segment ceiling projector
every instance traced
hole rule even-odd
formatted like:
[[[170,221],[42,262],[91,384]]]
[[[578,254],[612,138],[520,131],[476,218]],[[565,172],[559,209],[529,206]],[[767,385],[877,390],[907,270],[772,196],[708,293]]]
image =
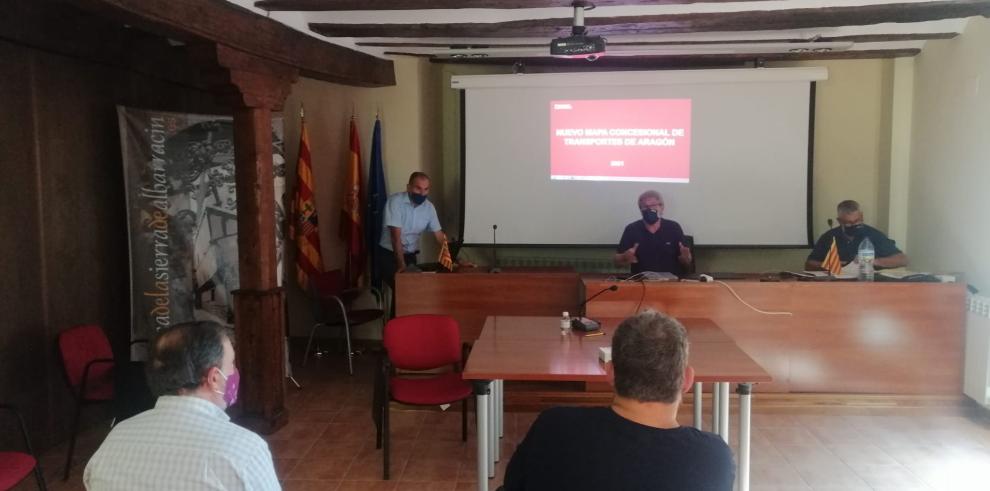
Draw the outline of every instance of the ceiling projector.
[[[567,58],[585,58],[592,62],[604,54],[606,49],[606,42],[604,38],[600,36],[586,36],[581,34],[566,37],[556,38],[551,42],[550,51],[551,56]]]
[[[573,6],[574,10],[574,19],[571,36],[552,39],[550,46],[550,56],[565,58],[584,58],[590,61],[594,61],[605,54],[606,46],[606,41],[603,37],[586,35],[586,29],[584,25],[584,9],[590,9],[580,2],[575,2]]]

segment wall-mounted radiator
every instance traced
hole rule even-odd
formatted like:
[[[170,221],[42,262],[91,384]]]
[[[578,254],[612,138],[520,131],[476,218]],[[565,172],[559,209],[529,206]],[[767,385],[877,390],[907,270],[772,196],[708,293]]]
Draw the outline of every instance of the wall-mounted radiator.
[[[965,351],[964,391],[966,395],[985,407],[990,407],[990,298],[978,295],[968,295],[967,300],[967,309]]]

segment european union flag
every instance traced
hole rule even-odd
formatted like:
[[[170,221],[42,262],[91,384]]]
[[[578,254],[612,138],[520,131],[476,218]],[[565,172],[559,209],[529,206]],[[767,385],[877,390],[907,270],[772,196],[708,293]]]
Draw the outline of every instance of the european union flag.
[[[366,222],[367,226],[365,230],[371,263],[371,286],[381,290],[383,282],[375,256],[374,251],[380,242],[383,224],[384,211],[388,197],[385,181],[381,144],[381,120],[376,119],[374,127],[371,147],[370,166],[368,177],[368,188]]]

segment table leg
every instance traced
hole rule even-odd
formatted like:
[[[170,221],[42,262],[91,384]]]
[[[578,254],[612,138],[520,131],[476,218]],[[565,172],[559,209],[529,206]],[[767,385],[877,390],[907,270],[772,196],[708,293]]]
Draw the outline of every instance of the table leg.
[[[719,424],[720,420],[719,416],[720,404],[719,400],[721,391],[720,390],[721,383],[715,382],[712,386],[712,419],[711,432],[719,435]]]
[[[750,461],[751,457],[750,453],[751,433],[751,409],[752,385],[748,383],[739,383],[736,391],[739,395],[740,400],[739,439],[738,468],[737,476],[738,488],[739,491],[749,491],[750,487]]]
[[[476,398],[477,428],[476,434],[477,442],[477,487],[478,491],[488,491],[489,444],[488,440],[489,430],[489,404],[491,388],[490,381],[473,381],[473,387]]]
[[[502,442],[501,438],[502,428],[502,380],[497,380],[491,383],[495,390],[495,395],[492,402],[495,409],[495,423],[492,427],[492,441],[495,445],[495,451],[493,461],[498,462],[502,460]]]
[[[498,380],[498,415],[499,413],[498,435],[500,438],[504,437],[504,417],[505,413],[504,408],[504,380]]]
[[[724,382],[720,384],[719,391],[719,403],[720,407],[719,412],[719,422],[718,431],[720,435],[727,444],[729,441],[729,423],[730,409],[729,383]]]
[[[489,478],[493,478],[495,471],[496,450],[495,423],[495,402],[497,391],[493,380],[491,394],[492,395],[488,398],[487,405],[488,414],[487,435],[488,458],[487,473]]]
[[[693,407],[694,411],[694,427],[699,430],[701,430],[703,425],[702,420],[702,404],[703,400],[702,393],[702,383],[698,382],[694,382],[694,403]]]

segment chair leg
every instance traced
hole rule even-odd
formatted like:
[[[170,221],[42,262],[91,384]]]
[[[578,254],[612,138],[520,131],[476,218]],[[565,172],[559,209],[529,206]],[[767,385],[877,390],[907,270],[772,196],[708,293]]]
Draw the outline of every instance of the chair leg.
[[[386,400],[383,412],[383,480],[390,480],[390,436],[389,419],[390,405],[388,400]]]
[[[302,362],[302,366],[306,366],[307,361],[308,359],[308,355],[310,351],[316,328],[321,324],[315,322],[311,329],[311,333],[310,333]]]
[[[467,442],[467,433],[468,401],[469,397],[462,400],[462,441]]]
[[[34,473],[37,484],[40,491],[46,491],[47,489],[42,470],[41,471],[40,462],[36,464],[34,469]]]
[[[376,422],[376,449],[381,449],[383,444],[383,422],[384,416],[383,411],[385,410],[380,406],[375,408],[378,413],[378,418]]]
[[[63,481],[67,481],[70,472],[76,439],[79,419],[82,407],[82,401],[76,401],[76,408],[71,427],[70,439],[63,475]]]
[[[350,375],[354,375],[352,359],[353,357],[348,319],[345,314],[344,319],[344,327],[347,353],[348,369]]]

